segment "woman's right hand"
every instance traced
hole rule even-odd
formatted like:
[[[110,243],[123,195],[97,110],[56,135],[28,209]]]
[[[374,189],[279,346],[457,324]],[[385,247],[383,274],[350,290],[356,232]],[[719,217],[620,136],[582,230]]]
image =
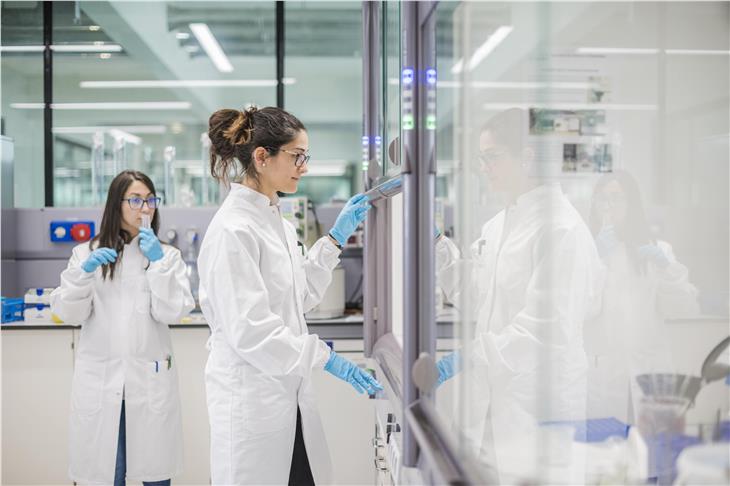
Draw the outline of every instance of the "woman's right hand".
[[[115,261],[117,257],[117,252],[113,249],[105,247],[100,247],[93,251],[82,265],[82,268],[85,272],[90,273],[94,272],[98,267]]]

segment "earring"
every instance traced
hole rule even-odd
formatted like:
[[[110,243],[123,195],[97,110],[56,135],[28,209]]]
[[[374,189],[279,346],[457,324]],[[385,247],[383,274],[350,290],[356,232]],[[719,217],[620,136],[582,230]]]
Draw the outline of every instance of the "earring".
[[[266,167],[266,163],[262,163],[262,167]]]

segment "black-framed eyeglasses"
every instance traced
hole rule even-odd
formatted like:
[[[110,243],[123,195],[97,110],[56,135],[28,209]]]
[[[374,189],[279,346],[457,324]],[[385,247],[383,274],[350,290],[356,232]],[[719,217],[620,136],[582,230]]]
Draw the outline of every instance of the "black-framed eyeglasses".
[[[139,197],[132,197],[121,200],[128,202],[130,208],[134,210],[138,210],[142,208],[145,203],[146,203],[149,209],[155,209],[159,207],[161,201],[161,197],[150,197],[146,199]]]
[[[294,163],[295,167],[300,167],[309,162],[311,155],[309,154],[294,152],[284,149],[280,148],[279,150],[288,154],[296,156]],[[271,151],[276,151],[277,149],[271,147],[265,147]]]

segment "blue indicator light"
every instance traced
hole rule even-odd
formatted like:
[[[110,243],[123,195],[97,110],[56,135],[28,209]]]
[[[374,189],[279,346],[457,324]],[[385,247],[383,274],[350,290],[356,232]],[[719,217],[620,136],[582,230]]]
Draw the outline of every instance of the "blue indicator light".
[[[414,76],[414,72],[413,68],[404,68],[402,72],[402,80],[404,84],[412,84],[413,82]]]
[[[367,146],[369,142],[369,137],[367,136],[363,136],[361,140],[362,140],[362,144],[363,146]]]
[[[380,136],[376,136],[375,139],[375,144],[377,145],[381,145],[382,141],[382,137]]]
[[[432,68],[430,68],[426,70],[426,82],[431,85],[435,85],[436,83],[437,76],[436,75],[436,69]]]

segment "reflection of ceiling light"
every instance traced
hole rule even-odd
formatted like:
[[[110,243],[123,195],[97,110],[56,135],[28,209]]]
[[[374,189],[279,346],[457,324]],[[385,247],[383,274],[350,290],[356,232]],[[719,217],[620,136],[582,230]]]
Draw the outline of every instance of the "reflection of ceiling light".
[[[189,33],[185,32],[177,32],[175,35],[176,38],[180,40],[185,40],[189,39],[190,35]]]
[[[196,44],[193,44],[189,45],[183,46],[183,48],[186,52],[191,53],[195,53],[199,51],[200,50],[199,46],[195,45]]]
[[[96,42],[93,44],[85,44],[81,45],[77,44],[51,45],[51,50],[57,52],[83,53],[90,52],[122,52],[122,47],[117,44],[108,44]],[[17,46],[0,46],[0,52],[41,52],[44,50],[44,46],[30,45],[19,45]]]
[[[292,85],[296,83],[296,78],[286,77],[284,78],[282,78],[282,83],[285,85]]]
[[[520,108],[526,110],[533,108],[563,110],[603,110],[626,111],[657,111],[657,105],[639,104],[620,104],[598,103],[593,104],[589,103],[512,103],[506,102],[504,103],[486,103],[482,105],[483,109],[492,111],[501,111],[513,108]]]
[[[220,45],[206,24],[202,23],[192,23],[188,25],[198,41],[218,70],[222,72],[229,72],[233,71],[233,67],[228,58],[223,51]]]
[[[657,54],[659,49],[649,48],[607,48],[585,47],[580,47],[576,49],[576,54],[588,54],[586,55],[596,54],[600,55],[607,54],[615,54],[638,55]]]
[[[119,129],[116,128],[108,130],[109,135],[116,139],[121,139],[138,146],[142,142],[141,138]]]
[[[128,133],[145,134],[161,134],[166,133],[167,129],[164,125],[132,125],[128,126],[84,126],[52,127],[52,133],[61,133],[80,134],[95,133],[99,131],[121,130]]]
[[[100,26],[96,25],[91,25],[88,27],[89,31],[96,32],[100,30]]]
[[[585,90],[595,87],[596,84],[584,82],[485,82],[475,81],[467,84],[467,87],[481,89],[524,89],[528,90],[547,89]],[[462,88],[462,83],[457,81],[437,81],[437,88]]]
[[[107,59],[111,58],[111,54],[109,53],[102,53],[99,55],[100,59]]]
[[[346,171],[346,166],[324,165],[320,165],[314,164],[307,166],[308,170],[308,176],[327,176],[332,177],[341,176],[345,175]]]
[[[183,132],[184,131],[184,127],[182,123],[178,122],[174,122],[170,124],[170,129],[173,134],[179,134]]]
[[[505,39],[513,30],[513,26],[500,26],[488,37],[484,43],[475,50],[469,61],[467,68],[471,71],[483,61],[498,45],[502,43]],[[463,70],[463,59],[457,62],[452,68],[451,73],[456,74]]]
[[[99,102],[97,103],[52,103],[50,108],[60,110],[154,110],[158,109],[163,110],[191,109],[191,102]],[[18,109],[44,109],[44,103],[11,103],[11,107]]]
[[[666,54],[679,55],[730,55],[730,50],[704,50],[682,49],[666,49]]]
[[[277,85],[276,80],[131,80],[129,81],[81,81],[80,88],[165,88],[190,87],[273,87]],[[292,84],[296,81],[294,78],[284,78],[284,84]],[[287,83],[287,79],[291,81]]]
[[[575,50],[576,54],[593,55],[655,55],[663,51],[656,48],[628,48],[580,47]],[[665,49],[664,53],[672,55],[730,55],[730,51],[726,50],[713,50],[691,49]]]

